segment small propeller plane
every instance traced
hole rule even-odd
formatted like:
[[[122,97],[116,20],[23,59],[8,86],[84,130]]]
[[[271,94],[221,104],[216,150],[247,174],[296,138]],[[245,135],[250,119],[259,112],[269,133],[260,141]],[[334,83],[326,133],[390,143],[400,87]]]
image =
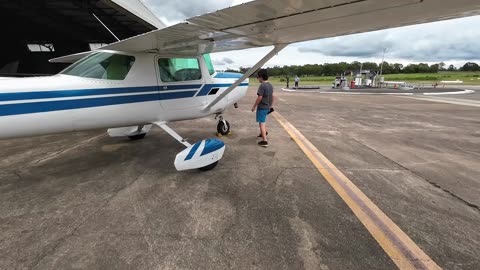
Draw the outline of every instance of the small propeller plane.
[[[220,139],[209,139],[191,144],[169,127],[169,122],[193,119],[215,115],[218,120],[217,132],[227,135],[231,125],[223,118],[223,112],[246,95],[250,76],[270,59],[291,43],[436,21],[480,14],[480,2],[476,0],[365,0],[258,0],[189,19],[185,22],[120,41],[95,50],[54,59],[50,62],[74,63],[55,76],[2,80],[0,84],[0,139],[13,138],[92,129],[106,128],[111,137],[125,136],[134,139],[142,139],[154,125],[159,126],[186,147],[176,158],[174,164],[177,170],[201,169],[205,170],[212,169],[223,156],[226,146]],[[215,72],[209,53],[232,51],[273,45],[273,49],[244,74]]]

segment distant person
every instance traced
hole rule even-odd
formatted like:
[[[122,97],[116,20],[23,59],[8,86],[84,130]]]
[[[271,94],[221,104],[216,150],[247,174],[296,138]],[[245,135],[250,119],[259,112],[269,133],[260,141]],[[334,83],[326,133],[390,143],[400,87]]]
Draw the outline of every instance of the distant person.
[[[256,108],[256,120],[259,124],[260,131],[260,135],[257,137],[261,137],[263,139],[257,145],[264,147],[268,147],[268,142],[267,137],[268,133],[266,127],[266,121],[267,115],[272,108],[274,99],[273,92],[273,87],[268,81],[268,74],[266,69],[260,69],[257,75],[258,81],[261,83],[258,89],[257,93],[257,97],[255,102],[251,110],[253,113]]]
[[[299,83],[300,79],[296,74],[294,81],[295,79],[295,88],[298,88],[299,87]]]
[[[290,77],[286,76],[286,87],[288,90],[289,86],[289,78]]]

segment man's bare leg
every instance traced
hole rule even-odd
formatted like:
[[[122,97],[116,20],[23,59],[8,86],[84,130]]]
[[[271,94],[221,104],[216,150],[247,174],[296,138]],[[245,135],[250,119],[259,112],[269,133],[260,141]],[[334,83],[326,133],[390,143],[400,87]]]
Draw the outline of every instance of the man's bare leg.
[[[263,141],[267,141],[266,128],[266,124],[264,123],[259,123],[260,129],[260,130],[262,137]]]

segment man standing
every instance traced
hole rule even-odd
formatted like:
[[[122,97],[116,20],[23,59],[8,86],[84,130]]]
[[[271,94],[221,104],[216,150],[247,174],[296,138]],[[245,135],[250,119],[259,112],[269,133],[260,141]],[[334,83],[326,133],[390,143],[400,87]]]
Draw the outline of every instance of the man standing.
[[[267,115],[273,105],[273,99],[274,101],[273,92],[273,87],[268,81],[268,74],[266,69],[262,69],[258,71],[257,78],[260,83],[257,93],[257,98],[252,108],[252,112],[256,111],[256,120],[259,124],[260,131],[260,135],[257,137],[261,137],[263,139],[257,145],[264,147],[268,147],[268,143],[267,138],[268,133],[266,129],[266,121]]]
[[[299,83],[300,79],[297,74],[295,77],[295,88],[298,88],[299,87]]]

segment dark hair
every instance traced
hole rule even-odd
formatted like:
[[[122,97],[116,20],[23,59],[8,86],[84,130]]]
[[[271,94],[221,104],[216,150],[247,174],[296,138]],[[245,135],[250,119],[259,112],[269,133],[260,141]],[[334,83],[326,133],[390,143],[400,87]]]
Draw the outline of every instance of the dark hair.
[[[266,69],[260,69],[257,74],[257,77],[259,77],[263,79],[264,80],[268,80],[269,77]]]

